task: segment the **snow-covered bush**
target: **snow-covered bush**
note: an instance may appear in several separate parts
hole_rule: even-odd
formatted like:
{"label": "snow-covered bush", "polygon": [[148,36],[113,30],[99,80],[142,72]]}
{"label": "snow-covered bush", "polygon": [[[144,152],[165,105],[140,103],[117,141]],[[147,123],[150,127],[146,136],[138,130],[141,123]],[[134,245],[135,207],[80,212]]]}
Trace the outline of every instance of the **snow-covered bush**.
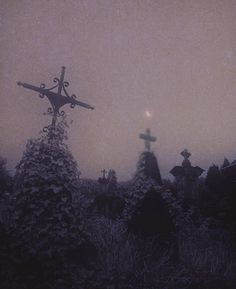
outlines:
{"label": "snow-covered bush", "polygon": [[65,131],[62,123],[59,123],[54,130],[54,139],[49,139],[48,135],[32,140],[28,141],[26,149],[20,162],[17,166],[16,170],[14,187],[16,200],[15,205],[15,212],[16,232],[20,240],[32,253],[41,252],[50,255],[53,251],[58,253],[64,245],[67,246],[72,244],[76,239],[76,234],[80,228],[80,224],[75,224],[75,214],[72,203],[72,195],[77,185],[79,177],[79,173],[76,162],[63,141]]}

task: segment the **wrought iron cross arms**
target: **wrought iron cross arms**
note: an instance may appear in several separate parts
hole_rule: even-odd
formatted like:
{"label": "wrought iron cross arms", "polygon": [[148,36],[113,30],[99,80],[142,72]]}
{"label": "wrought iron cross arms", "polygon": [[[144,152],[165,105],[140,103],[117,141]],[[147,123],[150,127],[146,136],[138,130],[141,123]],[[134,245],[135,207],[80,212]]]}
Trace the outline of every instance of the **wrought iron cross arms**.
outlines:
{"label": "wrought iron cross arms", "polygon": [[[54,114],[55,114],[59,113],[59,109],[66,104],[70,104],[71,108],[73,108],[77,105],[88,109],[93,109],[95,108],[86,103],[76,100],[76,96],[74,95],[69,95],[66,89],[69,85],[69,82],[65,81],[64,82],[65,68],[63,65],[61,72],[60,79],[56,77],[53,81],[54,81],[55,85],[50,88],[45,88],[45,84],[41,84],[40,87],[35,86],[30,84],[19,82],[17,82],[17,84],[24,87],[24,88],[39,92],[39,95],[42,99],[45,95],[46,96],[50,102],[52,106]],[[57,88],[57,92],[51,91]],[[64,92],[64,95],[61,93]]]}

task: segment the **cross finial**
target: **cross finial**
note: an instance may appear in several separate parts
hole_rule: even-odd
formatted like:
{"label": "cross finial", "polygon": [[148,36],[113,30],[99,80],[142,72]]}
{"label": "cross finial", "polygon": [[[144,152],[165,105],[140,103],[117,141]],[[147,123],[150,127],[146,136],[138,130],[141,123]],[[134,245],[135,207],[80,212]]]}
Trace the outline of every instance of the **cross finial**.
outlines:
{"label": "cross finial", "polygon": [[139,136],[139,138],[144,140],[145,145],[145,149],[148,151],[152,150],[151,149],[151,142],[155,142],[156,140],[156,138],[152,136],[151,135],[150,129],[146,129],[146,133],[145,134],[141,133]]}
{"label": "cross finial", "polygon": [[188,159],[191,155],[191,153],[186,149],[184,149],[181,153],[181,155],[185,158],[183,159]]}
{"label": "cross finial", "polygon": [[[48,112],[51,113],[53,117],[51,127],[54,128],[56,123],[57,118],[58,116],[62,116],[64,115],[64,111],[60,111],[60,108],[66,104],[70,104],[71,108],[74,108],[76,105],[81,106],[88,109],[93,109],[95,108],[85,103],[81,102],[77,100],[75,95],[69,95],[66,88],[69,86],[69,82],[65,81],[64,80],[65,72],[65,68],[66,67],[62,66],[60,77],[61,78],[54,78],[53,82],[54,80],[55,85],[50,88],[45,88],[45,84],[42,84],[38,87],[30,84],[25,83],[17,82],[17,84],[24,87],[24,88],[32,90],[38,92],[40,97],[42,98],[45,96],[47,97],[51,104],[52,108],[49,108]],[[57,88],[57,92],[52,91]]]}

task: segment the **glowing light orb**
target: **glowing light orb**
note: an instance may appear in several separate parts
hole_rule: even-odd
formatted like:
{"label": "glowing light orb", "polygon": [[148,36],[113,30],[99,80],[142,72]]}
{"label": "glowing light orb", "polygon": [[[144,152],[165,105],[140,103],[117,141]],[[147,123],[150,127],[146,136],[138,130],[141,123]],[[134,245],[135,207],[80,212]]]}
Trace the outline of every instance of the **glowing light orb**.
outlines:
{"label": "glowing light orb", "polygon": [[149,118],[151,117],[151,113],[147,110],[145,112],[145,116]]}

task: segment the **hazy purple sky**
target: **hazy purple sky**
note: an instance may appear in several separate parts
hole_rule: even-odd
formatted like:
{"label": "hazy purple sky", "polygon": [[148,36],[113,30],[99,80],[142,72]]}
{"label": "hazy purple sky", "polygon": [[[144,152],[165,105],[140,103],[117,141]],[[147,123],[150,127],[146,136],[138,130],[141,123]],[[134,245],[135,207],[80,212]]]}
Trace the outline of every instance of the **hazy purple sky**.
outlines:
{"label": "hazy purple sky", "polygon": [[[49,117],[41,115],[47,110],[49,104],[46,99],[40,99],[36,93],[24,89],[16,85],[17,80],[38,85],[42,82],[50,86],[54,77],[59,75],[62,64],[66,66],[66,79],[71,83],[68,92],[77,94],[79,99],[95,106],[95,111],[67,107],[68,119],[75,120],[69,131],[68,144],[82,172],[83,177],[98,177],[102,168],[112,168],[116,170],[119,179],[128,179],[134,171],[138,157],[144,146],[138,135],[148,127],[158,139],[153,148],[158,157],[161,172],[164,177],[169,176],[168,171],[183,160],[178,153],[186,147],[192,152],[192,164],[207,169],[212,162],[222,163],[224,155],[231,160],[236,159],[236,0],[161,0],[74,0],[69,1],[57,0],[2,0],[0,5],[1,21],[1,58],[0,81],[1,92],[0,125],[1,138],[0,143],[0,154],[8,160],[11,170],[21,158],[27,140],[32,137],[37,137],[41,129],[50,122]],[[151,118],[144,117],[146,109],[152,114]]]}

